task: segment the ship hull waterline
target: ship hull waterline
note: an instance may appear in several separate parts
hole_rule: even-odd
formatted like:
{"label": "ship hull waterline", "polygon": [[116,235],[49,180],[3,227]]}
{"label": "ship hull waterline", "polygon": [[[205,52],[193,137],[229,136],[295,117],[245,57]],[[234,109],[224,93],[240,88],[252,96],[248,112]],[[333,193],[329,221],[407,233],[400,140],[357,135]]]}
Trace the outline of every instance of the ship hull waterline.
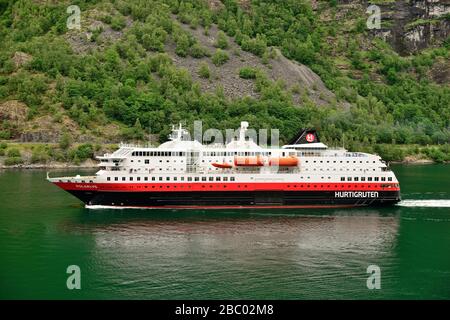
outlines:
{"label": "ship hull waterline", "polygon": [[71,190],[65,190],[83,202],[87,206],[96,206],[142,208],[192,209],[199,208],[203,209],[254,208],[278,208],[282,209],[297,208],[322,208],[345,207],[374,206],[389,206],[400,202],[400,191],[380,191],[376,193],[376,197],[352,197],[351,194],[367,194],[367,191],[352,191],[349,196],[341,197],[334,191],[247,191],[231,192],[215,191],[169,192],[133,192],[111,191]]}

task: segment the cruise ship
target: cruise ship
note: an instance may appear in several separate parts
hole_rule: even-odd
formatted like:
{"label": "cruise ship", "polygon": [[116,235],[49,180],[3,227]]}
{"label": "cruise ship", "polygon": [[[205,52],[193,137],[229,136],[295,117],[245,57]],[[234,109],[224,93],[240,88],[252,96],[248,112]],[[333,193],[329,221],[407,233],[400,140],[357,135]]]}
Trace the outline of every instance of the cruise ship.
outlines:
{"label": "cruise ship", "polygon": [[392,205],[400,201],[400,187],[395,175],[389,168],[388,164],[377,155],[359,152],[349,152],[343,148],[333,149],[320,142],[318,133],[312,129],[301,130],[288,144],[280,147],[261,147],[247,135],[248,123],[243,121],[234,139],[227,143],[206,145],[190,138],[189,132],[181,126],[174,127],[168,141],[156,147],[146,147],[121,144],[115,152],[98,157],[100,170],[93,176],[51,177],[47,174],[47,180],[76,197],[90,207],[161,208],[181,209],[196,208],[312,208]]}

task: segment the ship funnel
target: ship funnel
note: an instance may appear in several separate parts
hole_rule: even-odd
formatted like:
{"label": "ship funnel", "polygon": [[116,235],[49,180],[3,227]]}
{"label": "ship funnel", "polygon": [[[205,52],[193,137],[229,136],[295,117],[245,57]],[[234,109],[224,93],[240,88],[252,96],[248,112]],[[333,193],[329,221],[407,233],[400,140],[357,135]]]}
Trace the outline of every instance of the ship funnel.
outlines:
{"label": "ship funnel", "polygon": [[242,121],[241,124],[240,128],[239,137],[240,141],[245,141],[245,134],[249,125],[249,123],[245,121]]}

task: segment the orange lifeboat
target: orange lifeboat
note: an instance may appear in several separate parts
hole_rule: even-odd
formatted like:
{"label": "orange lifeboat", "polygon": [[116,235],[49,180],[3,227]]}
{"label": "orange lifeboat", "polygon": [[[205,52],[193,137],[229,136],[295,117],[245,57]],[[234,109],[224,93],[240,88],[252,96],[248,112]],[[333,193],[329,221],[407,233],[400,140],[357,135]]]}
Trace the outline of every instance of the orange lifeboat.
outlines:
{"label": "orange lifeboat", "polygon": [[297,166],[299,162],[298,158],[293,156],[289,156],[291,157],[272,158],[269,161],[269,165],[272,166]]}
{"label": "orange lifeboat", "polygon": [[227,169],[232,168],[232,164],[226,163],[212,163],[212,167],[213,166],[217,168]]}
{"label": "orange lifeboat", "polygon": [[234,164],[237,166],[248,166],[252,167],[257,166],[263,166],[264,164],[261,156],[245,157],[241,157],[243,156],[239,157],[235,157],[234,160]]}

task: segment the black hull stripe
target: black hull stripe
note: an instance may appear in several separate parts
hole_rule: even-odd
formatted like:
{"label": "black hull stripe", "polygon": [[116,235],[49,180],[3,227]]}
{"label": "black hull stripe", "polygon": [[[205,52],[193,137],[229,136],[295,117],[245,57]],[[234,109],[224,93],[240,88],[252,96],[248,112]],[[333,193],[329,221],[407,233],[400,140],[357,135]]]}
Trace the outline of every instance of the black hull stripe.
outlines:
{"label": "black hull stripe", "polygon": [[336,196],[336,192],[249,192],[173,192],[169,193],[165,192],[108,192],[86,191],[70,190],[69,192],[88,205],[119,206],[130,207],[203,207],[224,206],[229,207],[233,206],[237,207],[241,206],[248,207],[313,206],[348,206],[391,205],[400,201],[400,193],[397,191],[381,191],[367,194],[363,192],[359,193],[360,197],[352,197],[352,193],[342,196]]}

